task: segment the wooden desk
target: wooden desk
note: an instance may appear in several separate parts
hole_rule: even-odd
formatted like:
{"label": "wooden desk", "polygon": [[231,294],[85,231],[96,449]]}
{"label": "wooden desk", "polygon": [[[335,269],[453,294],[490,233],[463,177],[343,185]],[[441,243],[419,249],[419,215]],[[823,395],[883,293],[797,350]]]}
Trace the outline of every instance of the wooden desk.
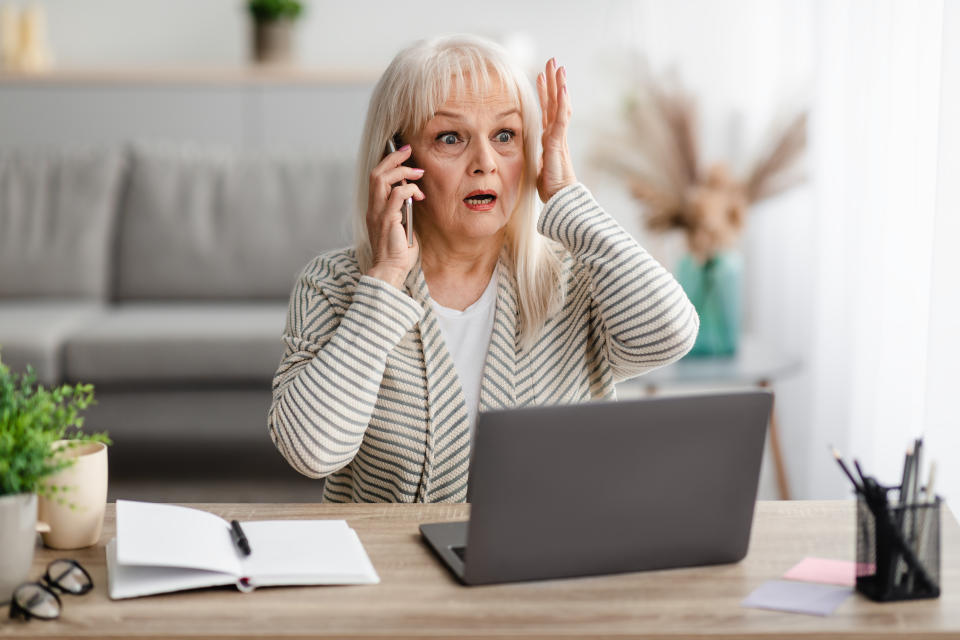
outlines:
{"label": "wooden desk", "polygon": [[288,518],[345,518],[358,533],[383,582],[368,586],[267,588],[245,595],[231,587],[111,602],[106,593],[104,545],[115,532],[114,505],[109,505],[102,539],[97,546],[73,552],[38,550],[32,575],[40,576],[47,561],[60,556],[74,557],[90,570],[97,588],[83,597],[63,596],[63,615],[59,621],[0,621],[0,638],[29,637],[167,638],[172,637],[233,638],[256,636],[366,638],[447,637],[468,638],[510,637],[669,638],[851,638],[884,637],[933,638],[960,637],[960,527],[946,508],[943,513],[942,594],[941,599],[879,605],[854,594],[832,616],[826,618],[741,608],[738,603],[760,583],[780,576],[805,555],[851,559],[854,552],[854,502],[825,502],[761,502],[758,506],[749,554],[741,564],[470,588],[459,586],[421,541],[416,527],[420,522],[463,519],[468,513],[467,505],[210,504],[198,506],[228,518],[251,519]]}

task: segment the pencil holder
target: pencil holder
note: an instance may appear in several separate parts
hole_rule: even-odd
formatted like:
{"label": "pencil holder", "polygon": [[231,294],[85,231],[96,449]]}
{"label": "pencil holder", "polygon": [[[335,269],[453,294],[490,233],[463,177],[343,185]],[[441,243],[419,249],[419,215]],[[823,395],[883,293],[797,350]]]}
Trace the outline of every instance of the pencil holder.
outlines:
{"label": "pencil holder", "polygon": [[941,500],[938,496],[933,502],[908,505],[883,505],[872,508],[861,495],[857,503],[857,554],[856,589],[872,600],[879,602],[940,597],[940,522]]}

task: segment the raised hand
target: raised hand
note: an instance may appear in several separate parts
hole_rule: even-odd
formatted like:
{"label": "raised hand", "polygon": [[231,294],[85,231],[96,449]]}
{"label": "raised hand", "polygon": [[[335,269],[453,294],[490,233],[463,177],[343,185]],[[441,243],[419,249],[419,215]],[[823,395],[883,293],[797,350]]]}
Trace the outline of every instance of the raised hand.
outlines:
{"label": "raised hand", "polygon": [[564,67],[557,67],[555,58],[551,58],[546,64],[544,71],[537,75],[537,87],[542,113],[542,155],[537,183],[538,192],[542,201],[546,202],[560,189],[577,182],[574,172],[567,139],[567,131],[572,111],[566,83],[566,71]]}

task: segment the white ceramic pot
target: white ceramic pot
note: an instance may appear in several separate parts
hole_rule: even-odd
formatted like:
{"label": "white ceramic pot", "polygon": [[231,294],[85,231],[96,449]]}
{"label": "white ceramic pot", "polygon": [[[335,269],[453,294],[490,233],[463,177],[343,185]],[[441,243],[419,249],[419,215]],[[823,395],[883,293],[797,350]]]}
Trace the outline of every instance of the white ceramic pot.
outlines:
{"label": "white ceramic pot", "polygon": [[[101,534],[106,502],[108,478],[107,447],[101,443],[85,443],[59,454],[75,459],[74,464],[44,481],[44,485],[67,486],[66,490],[57,492],[51,497],[39,497],[39,519],[49,525],[50,531],[42,534],[44,545],[56,549],[73,549],[87,547],[97,543]],[[54,443],[54,447],[61,445],[63,441]]]}
{"label": "white ceramic pot", "polygon": [[21,583],[27,580],[33,561],[36,542],[37,496],[31,492],[11,495],[0,496],[0,605],[9,602],[13,590]]}

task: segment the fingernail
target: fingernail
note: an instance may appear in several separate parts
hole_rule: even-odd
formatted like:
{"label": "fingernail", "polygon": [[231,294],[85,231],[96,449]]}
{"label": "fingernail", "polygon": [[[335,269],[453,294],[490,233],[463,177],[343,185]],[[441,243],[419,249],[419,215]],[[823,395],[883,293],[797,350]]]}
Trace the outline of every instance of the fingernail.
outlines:
{"label": "fingernail", "polygon": [[420,168],[414,168],[413,170],[416,172],[421,174],[424,173],[424,169]]}
{"label": "fingernail", "polygon": [[399,148],[401,149],[398,150],[402,151],[406,150],[410,148],[410,144],[406,144]]}
{"label": "fingernail", "polygon": [[566,72],[565,67],[560,67],[560,70],[562,77],[566,78]]}

